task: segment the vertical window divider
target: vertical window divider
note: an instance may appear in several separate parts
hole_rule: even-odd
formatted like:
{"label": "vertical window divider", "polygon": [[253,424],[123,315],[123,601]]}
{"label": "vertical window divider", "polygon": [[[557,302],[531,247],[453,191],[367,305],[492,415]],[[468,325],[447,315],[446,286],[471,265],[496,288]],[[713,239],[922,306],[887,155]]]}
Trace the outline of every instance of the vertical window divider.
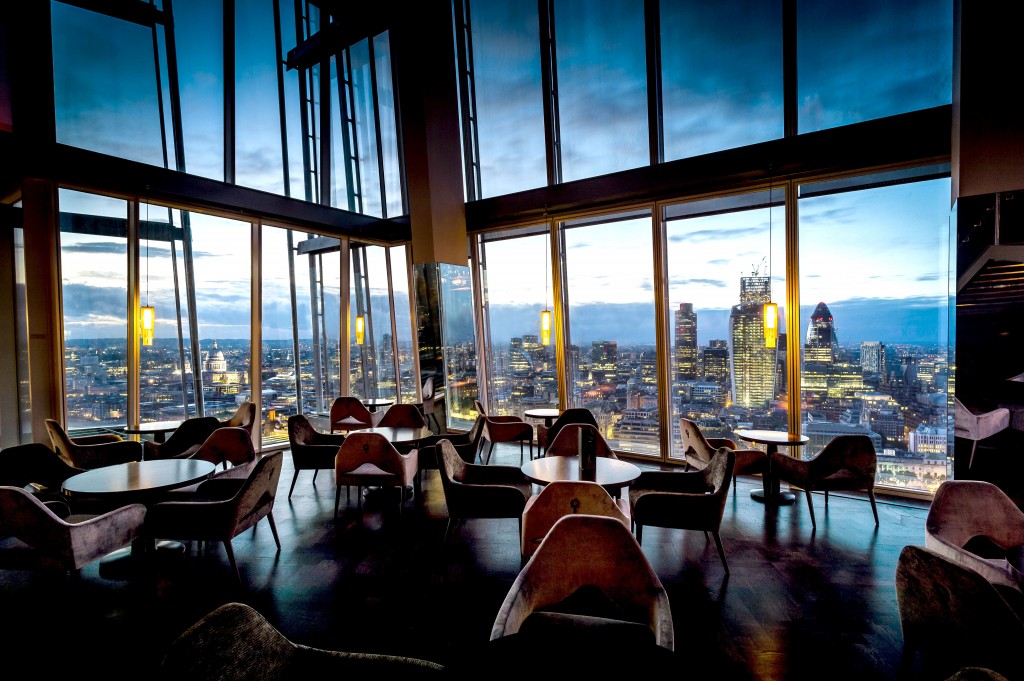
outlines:
{"label": "vertical window divider", "polygon": [[800,335],[799,330],[800,307],[799,270],[799,223],[797,207],[797,184],[792,180],[786,180],[784,186],[785,241],[786,245],[785,269],[786,273],[786,347],[787,359],[786,366],[787,376],[788,428],[791,433],[801,433],[801,404],[802,400],[801,381],[802,368]]}
{"label": "vertical window divider", "polygon": [[384,246],[385,263],[386,269],[390,315],[392,359],[395,385],[395,395],[396,403],[403,403],[401,387],[399,359],[399,352],[397,328],[394,299],[394,290],[390,248]]}
{"label": "vertical window divider", "polygon": [[656,368],[658,395],[660,454],[661,461],[668,461],[671,453],[673,425],[671,366],[673,354],[670,332],[672,328],[669,318],[669,304],[667,250],[667,231],[662,216],[663,206],[656,202],[651,208],[652,230],[655,307],[655,334],[657,363]]}
{"label": "vertical window divider", "polygon": [[250,360],[249,367],[250,400],[255,404],[256,422],[251,435],[254,446],[258,452],[262,449],[263,418],[262,399],[262,261],[262,219],[258,218],[250,223],[251,256],[250,273]]}
{"label": "vertical window divider", "polygon": [[128,275],[128,302],[127,375],[127,404],[126,425],[138,424],[140,420],[140,337],[141,324],[139,307],[140,301],[140,230],[139,226],[140,204],[139,196],[135,196],[128,205],[127,243]]}
{"label": "vertical window divider", "polygon": [[556,367],[558,376],[559,408],[564,409],[580,405],[570,401],[569,362],[571,358],[569,351],[570,336],[567,320],[565,290],[564,229],[559,222],[549,217],[545,216],[550,238],[552,272],[551,273],[554,318],[553,323],[555,334]]}
{"label": "vertical window divider", "polygon": [[660,28],[660,0],[644,0],[645,13],[647,93],[648,113],[648,127],[650,151],[650,164],[655,165],[664,161],[662,82]]}

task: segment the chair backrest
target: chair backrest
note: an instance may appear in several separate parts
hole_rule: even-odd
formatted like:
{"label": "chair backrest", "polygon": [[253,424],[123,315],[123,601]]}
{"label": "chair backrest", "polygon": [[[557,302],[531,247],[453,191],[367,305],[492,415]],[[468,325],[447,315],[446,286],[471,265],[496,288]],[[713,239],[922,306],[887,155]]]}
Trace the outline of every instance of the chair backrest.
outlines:
{"label": "chair backrest", "polygon": [[1002,489],[990,482],[978,480],[947,480],[938,487],[929,508],[925,523],[927,532],[941,537],[950,543],[962,548],[973,538],[980,536],[987,537],[1005,548],[1020,543],[1024,528],[1024,513]]}
{"label": "chair backrest", "polygon": [[357,431],[348,435],[340,447],[336,456],[336,472],[340,474],[346,473],[354,470],[363,464],[370,463],[389,473],[402,476],[403,470],[402,456],[390,441],[380,433],[366,433]]}
{"label": "chair backrest", "polygon": [[272,511],[279,483],[283,462],[283,451],[277,450],[264,455],[256,461],[239,490],[232,499],[237,505],[235,535],[253,526]]}
{"label": "chair backrest", "polygon": [[69,465],[74,466],[74,454],[75,446],[71,439],[59,423],[52,419],[46,419],[45,422],[46,429],[55,452]]}
{"label": "chair backrest", "polygon": [[432,375],[431,377],[427,377],[423,384],[421,394],[422,392],[422,399],[426,402],[434,397],[434,381]]}
{"label": "chair backrest", "polygon": [[584,587],[597,587],[622,613],[621,619],[647,625],[654,633],[658,644],[670,649],[674,647],[671,613],[667,594],[659,578],[629,528],[616,518],[582,514],[571,514],[558,519],[514,582],[500,609],[491,633],[491,640],[517,632],[523,622],[532,612],[563,602]]}
{"label": "chair backrest", "polygon": [[304,414],[297,414],[289,417],[287,421],[287,426],[290,446],[293,447],[312,444],[317,432]]}
{"label": "chair backrest", "polygon": [[597,449],[596,456],[616,459],[618,458],[596,426],[583,423],[570,423],[563,426],[556,437],[548,444],[547,456],[574,456],[579,454],[579,431],[592,431]]}
{"label": "chair backrest", "polygon": [[193,446],[202,445],[213,432],[222,426],[221,422],[215,417],[191,417],[183,421],[168,437],[164,443],[148,443],[147,448],[147,458],[167,458],[184,452]]}
{"label": "chair backrest", "polygon": [[416,405],[405,403],[390,406],[376,426],[379,427],[392,427],[421,428],[426,426],[426,422],[422,414]]}
{"label": "chair backrest", "polygon": [[256,453],[249,433],[244,427],[222,427],[213,431],[203,443],[201,447],[188,458],[207,460],[215,464],[229,463],[233,466],[240,466],[253,462],[256,458]]}
{"label": "chair backrest", "polygon": [[[522,517],[521,551],[524,558],[531,556],[556,521],[567,514],[583,514],[605,516],[618,519],[625,527],[630,528],[630,521],[623,509],[599,483],[586,481],[556,481],[548,484],[536,495],[530,499]],[[624,498],[621,503],[626,504]]]}
{"label": "chair backrest", "polygon": [[598,424],[594,415],[589,409],[583,408],[569,408],[561,413],[548,430],[547,435],[547,441],[550,443],[556,438],[560,430],[567,424],[588,424],[597,428]]}
{"label": "chair backrest", "polygon": [[241,403],[232,417],[221,424],[228,427],[244,427],[251,435],[256,418],[256,412],[255,403],[250,401],[246,401]]}
{"label": "chair backrest", "polygon": [[856,473],[863,478],[866,486],[873,487],[876,474],[876,453],[870,436],[858,434],[854,434],[835,436],[812,460],[809,467],[811,476],[817,478],[823,477],[842,470]]}
{"label": "chair backrest", "polygon": [[1024,622],[992,584],[974,570],[957,564],[926,548],[910,545],[903,548],[898,559],[895,578],[897,601],[905,644],[912,650],[920,650],[932,659],[948,663],[952,669],[964,666],[981,666],[1005,673],[1020,669],[1020,644],[1024,639]]}
{"label": "chair backrest", "polygon": [[709,463],[717,448],[710,444],[695,422],[680,416],[680,433],[683,452],[688,462],[697,467],[701,468]]}
{"label": "chair backrest", "polygon": [[330,420],[333,422],[349,417],[353,418],[362,423],[372,426],[373,422],[371,414],[358,398],[351,396],[339,396],[333,401],[330,413]]}
{"label": "chair backrest", "polygon": [[81,471],[69,465],[47,446],[40,443],[29,443],[0,450],[0,485],[18,487],[22,487],[34,483],[59,491],[59,487],[64,480]]}
{"label": "chair backrest", "polygon": [[474,400],[475,408],[479,416],[487,417],[487,414],[482,404],[479,400]]}

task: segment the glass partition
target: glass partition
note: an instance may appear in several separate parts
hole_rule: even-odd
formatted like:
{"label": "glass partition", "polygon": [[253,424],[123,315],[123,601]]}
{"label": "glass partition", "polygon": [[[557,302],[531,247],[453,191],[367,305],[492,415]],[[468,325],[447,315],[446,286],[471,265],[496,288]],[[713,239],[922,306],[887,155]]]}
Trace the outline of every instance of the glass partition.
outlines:
{"label": "glass partition", "polygon": [[444,374],[446,419],[449,428],[467,430],[471,427],[476,417],[475,401],[479,396],[477,378],[477,345],[475,336],[473,310],[473,295],[469,268],[443,263],[436,263],[438,280],[440,285],[441,331]]}

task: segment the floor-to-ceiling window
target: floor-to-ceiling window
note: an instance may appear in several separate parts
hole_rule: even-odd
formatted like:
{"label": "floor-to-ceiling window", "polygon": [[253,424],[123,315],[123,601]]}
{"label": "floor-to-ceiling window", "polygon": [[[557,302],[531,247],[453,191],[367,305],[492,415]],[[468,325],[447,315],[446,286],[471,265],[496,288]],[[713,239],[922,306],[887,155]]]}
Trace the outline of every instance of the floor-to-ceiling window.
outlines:
{"label": "floor-to-ceiling window", "polygon": [[564,253],[564,298],[567,305],[567,365],[570,405],[589,408],[595,415],[601,431],[613,448],[640,454],[660,454],[660,419],[658,401],[658,364],[654,302],[655,297],[654,256],[651,213],[648,208],[631,212],[570,220],[561,224]]}
{"label": "floor-to-ceiling window", "polygon": [[947,299],[949,167],[930,168],[800,185],[799,211],[800,313],[791,323],[792,333],[799,334],[801,351],[801,391],[799,398],[803,415],[803,432],[811,438],[801,455],[810,458],[838,434],[866,434],[873,440],[878,457],[877,484],[932,492],[948,476],[947,433],[952,426],[947,404],[949,304]]}

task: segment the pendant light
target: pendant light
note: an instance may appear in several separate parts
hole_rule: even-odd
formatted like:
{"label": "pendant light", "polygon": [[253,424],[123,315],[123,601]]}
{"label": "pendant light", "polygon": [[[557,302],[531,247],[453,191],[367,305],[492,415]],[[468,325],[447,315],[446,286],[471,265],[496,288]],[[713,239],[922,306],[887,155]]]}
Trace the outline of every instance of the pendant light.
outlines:
{"label": "pendant light", "polygon": [[149,241],[148,237],[149,221],[149,204],[147,200],[146,223],[145,228],[147,233],[146,244],[146,304],[140,308],[142,345],[146,346],[151,346],[155,335],[155,308],[149,304]]}
{"label": "pendant light", "polygon": [[356,344],[362,345],[364,343],[365,335],[365,315],[357,315],[355,318],[355,324]]}
{"label": "pendant light", "polygon": [[551,342],[552,320],[552,314],[550,309],[547,309],[548,293],[548,272],[549,274],[548,259],[549,248],[548,239],[550,232],[545,237],[545,290],[544,303],[545,309],[542,310],[540,316],[540,337],[541,345],[545,346],[549,346]]}
{"label": "pendant light", "polygon": [[763,314],[765,348],[776,348],[778,333],[778,305],[772,301],[771,287],[772,277],[772,204],[773,182],[770,174],[769,198],[768,202],[769,216],[769,230],[768,277],[769,281],[768,292],[768,302],[764,303]]}

